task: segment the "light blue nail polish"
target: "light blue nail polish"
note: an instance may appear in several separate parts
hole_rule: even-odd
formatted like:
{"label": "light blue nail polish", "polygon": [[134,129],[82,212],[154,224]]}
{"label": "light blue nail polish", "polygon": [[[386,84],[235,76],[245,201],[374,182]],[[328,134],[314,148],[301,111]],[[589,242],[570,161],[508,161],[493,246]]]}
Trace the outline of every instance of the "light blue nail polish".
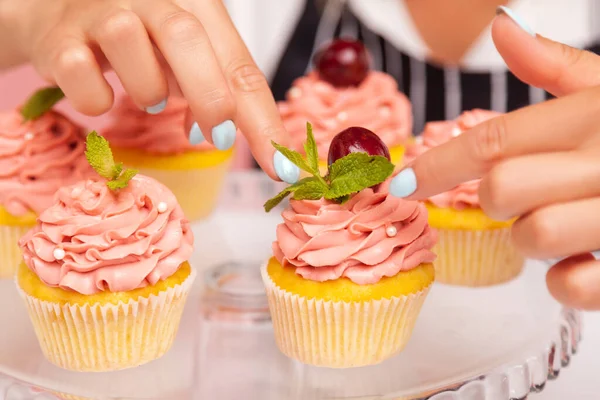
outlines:
{"label": "light blue nail polish", "polygon": [[153,106],[148,107],[144,110],[149,114],[158,114],[162,112],[166,107],[167,103],[167,99],[164,99],[159,103]]}
{"label": "light blue nail polish", "polygon": [[189,140],[190,144],[195,145],[199,144],[205,141],[205,138],[197,123],[195,122],[194,122],[190,130],[189,135]]}
{"label": "light blue nail polish", "polygon": [[408,168],[403,170],[390,181],[389,191],[393,196],[403,198],[408,196],[414,193],[417,189],[417,185],[416,176],[412,168]]}
{"label": "light blue nail polish", "polygon": [[536,37],[536,33],[531,28],[520,16],[511,9],[505,6],[499,6],[497,9],[497,14],[503,13],[513,20],[519,27],[528,33],[531,37]]}
{"label": "light blue nail polish", "polygon": [[294,184],[299,180],[300,174],[300,169],[279,151],[274,152],[273,162],[275,171],[278,177],[283,181],[289,184]]}
{"label": "light blue nail polish", "polygon": [[220,150],[226,150],[232,147],[235,141],[237,129],[235,125],[232,120],[228,120],[216,126],[212,130],[212,136],[213,142],[216,148]]}

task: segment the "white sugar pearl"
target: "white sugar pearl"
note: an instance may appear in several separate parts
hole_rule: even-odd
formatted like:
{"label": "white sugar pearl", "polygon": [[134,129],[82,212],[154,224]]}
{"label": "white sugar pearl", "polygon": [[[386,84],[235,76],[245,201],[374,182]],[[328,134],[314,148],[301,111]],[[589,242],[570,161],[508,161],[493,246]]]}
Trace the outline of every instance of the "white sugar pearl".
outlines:
{"label": "white sugar pearl", "polygon": [[157,205],[157,209],[159,213],[163,213],[167,211],[168,207],[166,202],[161,202]]}
{"label": "white sugar pearl", "polygon": [[456,127],[455,126],[452,130],[452,136],[455,137],[459,136],[462,132],[460,128]]}
{"label": "white sugar pearl", "polygon": [[423,144],[424,141],[422,136],[419,136],[415,138],[415,143],[419,145]]}
{"label": "white sugar pearl", "polygon": [[65,253],[64,249],[60,248],[55,248],[53,252],[53,255],[56,260],[60,260],[64,259],[65,255]]}
{"label": "white sugar pearl", "polygon": [[26,134],[25,132],[24,139],[28,141],[33,139],[34,138],[34,134],[30,132],[27,132]]}
{"label": "white sugar pearl", "polygon": [[348,113],[343,111],[339,113],[338,112],[337,119],[342,122],[343,122],[348,120]]}
{"label": "white sugar pearl", "polygon": [[396,236],[397,232],[397,228],[394,226],[392,225],[386,228],[386,232],[387,236],[392,237]]}
{"label": "white sugar pearl", "polygon": [[297,98],[301,97],[302,93],[302,91],[301,89],[296,87],[293,87],[289,90],[288,94],[290,98]]}
{"label": "white sugar pearl", "polygon": [[391,110],[389,107],[385,106],[379,109],[380,116],[384,118],[387,118],[391,116]]}
{"label": "white sugar pearl", "polygon": [[77,198],[82,194],[83,190],[81,187],[76,187],[72,190],[71,195],[72,198]]}

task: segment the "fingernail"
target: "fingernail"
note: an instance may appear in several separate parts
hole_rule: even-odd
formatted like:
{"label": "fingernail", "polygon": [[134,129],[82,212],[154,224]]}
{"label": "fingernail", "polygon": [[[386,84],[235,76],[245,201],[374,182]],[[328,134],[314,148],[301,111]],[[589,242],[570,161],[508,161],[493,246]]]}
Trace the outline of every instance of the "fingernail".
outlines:
{"label": "fingernail", "polygon": [[498,6],[496,13],[498,15],[503,13],[513,20],[519,27],[528,33],[531,37],[536,37],[536,33],[531,28],[520,16],[511,9],[505,6]]}
{"label": "fingernail", "polygon": [[235,125],[232,120],[228,120],[216,126],[212,130],[212,136],[213,142],[216,148],[220,150],[226,150],[232,147],[235,141],[237,129]]}
{"label": "fingernail", "polygon": [[279,151],[276,151],[273,158],[274,168],[277,175],[281,180],[289,184],[293,184],[297,182],[300,176],[300,169]]}
{"label": "fingernail", "polygon": [[167,103],[167,99],[164,99],[159,103],[153,106],[148,107],[144,110],[149,114],[158,114],[162,112],[166,107]]}
{"label": "fingernail", "polygon": [[417,185],[416,176],[412,168],[408,168],[403,170],[390,181],[389,191],[393,196],[403,198],[408,196],[414,193],[417,189]]}
{"label": "fingernail", "polygon": [[199,144],[205,141],[205,138],[199,126],[196,122],[194,122],[190,130],[189,135],[189,140],[190,144],[195,145]]}

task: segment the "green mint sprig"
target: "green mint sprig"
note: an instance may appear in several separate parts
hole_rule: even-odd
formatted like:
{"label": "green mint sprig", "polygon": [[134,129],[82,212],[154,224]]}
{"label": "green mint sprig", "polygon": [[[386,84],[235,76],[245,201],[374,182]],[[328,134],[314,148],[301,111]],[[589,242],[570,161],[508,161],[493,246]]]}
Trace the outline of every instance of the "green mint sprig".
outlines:
{"label": "green mint sprig", "polygon": [[124,169],[123,163],[115,163],[108,141],[103,137],[92,131],[87,135],[85,156],[92,167],[99,175],[107,180],[107,186],[113,191],[127,187],[128,183],[138,172],[136,169]]}
{"label": "green mint sprig", "polygon": [[62,90],[57,87],[48,87],[36,91],[27,101],[20,110],[24,121],[34,120],[40,117],[49,110],[65,96]]}
{"label": "green mint sprig", "polygon": [[306,156],[273,142],[273,146],[297,166],[311,175],[286,188],[274,197],[268,200],[264,205],[265,212],[269,212],[289,195],[296,200],[317,200],[324,198],[341,204],[348,200],[352,194],[384,182],[393,172],[394,166],[388,159],[382,156],[372,156],[366,153],[351,153],[335,161],[329,168],[329,172],[324,178],[320,173],[318,152],[311,124],[307,122],[307,140],[304,146]]}

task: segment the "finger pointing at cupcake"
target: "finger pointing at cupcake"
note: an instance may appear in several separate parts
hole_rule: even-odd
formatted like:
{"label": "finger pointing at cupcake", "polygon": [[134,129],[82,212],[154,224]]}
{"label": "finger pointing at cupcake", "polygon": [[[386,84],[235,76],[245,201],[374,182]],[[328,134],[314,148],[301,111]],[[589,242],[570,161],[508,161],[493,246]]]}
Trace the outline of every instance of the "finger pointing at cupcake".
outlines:
{"label": "finger pointing at cupcake", "polygon": [[[567,257],[600,249],[600,219],[596,210],[600,207],[600,186],[598,182],[600,167],[600,134],[597,128],[600,123],[598,76],[600,58],[530,34],[521,21],[516,22],[506,15],[499,15],[493,26],[493,35],[497,47],[514,73],[525,81],[563,97],[496,117],[419,156],[396,175],[390,186],[390,192],[396,196],[411,199],[423,199],[451,189],[461,183],[482,177],[479,193],[481,207],[492,218],[503,220],[519,217],[512,229],[512,240],[525,255],[537,258]],[[548,275],[549,287],[554,296],[570,306],[600,309],[600,268],[590,268],[598,262],[586,257],[570,259],[555,266]]]}

